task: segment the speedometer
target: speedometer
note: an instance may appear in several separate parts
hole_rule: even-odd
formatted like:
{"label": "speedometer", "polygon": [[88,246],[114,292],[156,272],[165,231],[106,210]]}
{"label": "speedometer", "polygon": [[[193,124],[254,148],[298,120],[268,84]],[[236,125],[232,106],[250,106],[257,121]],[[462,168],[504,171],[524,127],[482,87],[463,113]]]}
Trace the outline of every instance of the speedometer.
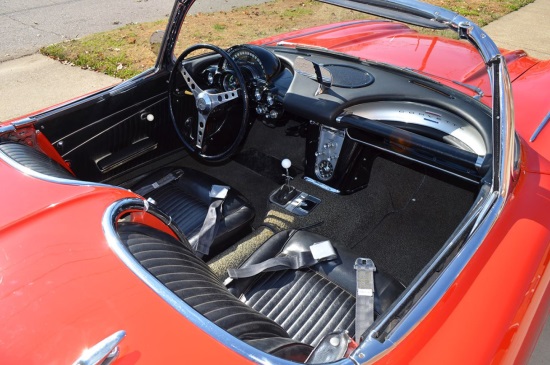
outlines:
{"label": "speedometer", "polygon": [[[238,46],[233,48],[228,51],[229,54],[241,69],[243,71],[248,74],[254,79],[265,79],[265,71],[262,64],[260,60],[251,50],[246,47],[242,46]],[[230,70],[230,66],[225,60],[223,66],[224,70]]]}
{"label": "speedometer", "polygon": [[[249,74],[252,78],[264,80],[269,82],[273,76],[279,73],[282,68],[279,58],[272,52],[262,47],[251,45],[239,45],[229,49],[228,53],[242,70]],[[230,69],[229,64],[224,60],[223,67],[226,71]]]}

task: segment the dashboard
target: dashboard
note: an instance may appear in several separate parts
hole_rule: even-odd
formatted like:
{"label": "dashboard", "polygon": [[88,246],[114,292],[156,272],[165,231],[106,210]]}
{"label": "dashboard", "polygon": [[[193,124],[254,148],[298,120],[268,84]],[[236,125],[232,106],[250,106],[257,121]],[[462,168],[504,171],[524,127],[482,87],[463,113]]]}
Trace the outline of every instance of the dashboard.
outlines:
{"label": "dashboard", "polygon": [[[238,45],[226,50],[240,68],[246,81],[244,88],[251,101],[252,116],[270,126],[282,125],[289,119],[307,120],[306,179],[331,191],[344,194],[356,191],[368,183],[369,161],[381,154],[396,156],[443,172],[473,183],[478,183],[489,172],[491,164],[491,110],[474,98],[414,72],[326,51],[295,47],[264,47],[253,45]],[[225,91],[237,90],[240,86],[233,71],[226,61],[221,60],[197,69],[209,87]],[[302,72],[298,69],[298,60],[305,60],[318,69],[322,69],[330,75],[331,87],[321,88],[322,77],[313,75],[314,71]]]}

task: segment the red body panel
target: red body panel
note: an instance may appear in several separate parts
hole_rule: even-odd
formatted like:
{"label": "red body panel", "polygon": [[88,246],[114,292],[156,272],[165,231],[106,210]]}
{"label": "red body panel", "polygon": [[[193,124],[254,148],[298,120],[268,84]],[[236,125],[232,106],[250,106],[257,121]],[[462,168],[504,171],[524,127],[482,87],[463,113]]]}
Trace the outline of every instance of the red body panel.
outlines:
{"label": "red body panel", "polygon": [[101,219],[106,209],[113,201],[135,195],[122,189],[103,187],[71,186],[46,182],[23,174],[0,161],[0,177],[11,184],[3,184],[3,207],[0,213],[0,241],[2,245],[0,257],[0,320],[2,327],[0,334],[0,364],[71,364],[81,355],[83,350],[119,330],[125,330],[127,334],[120,346],[121,354],[116,364],[152,364],[173,363],[175,359],[211,364],[222,358],[226,364],[243,364],[244,359],[221,344],[211,340],[207,334],[190,323],[161,299],[123,264],[108,246],[101,225]]}
{"label": "red body panel", "polygon": [[[386,63],[400,67],[412,69],[433,76],[439,81],[468,94],[473,94],[471,90],[462,87],[452,82],[453,80],[480,88],[486,96],[483,101],[489,105],[491,93],[489,81],[485,66],[477,50],[465,41],[460,41],[420,34],[403,24],[381,21],[363,21],[359,22],[348,22],[307,29],[275,37],[263,39],[257,43],[272,44],[282,41],[318,46],[359,57],[363,59]],[[538,61],[529,57],[522,51],[505,52],[512,81],[526,71]]]}
{"label": "red body panel", "polygon": [[[187,321],[144,284],[116,257],[108,246],[101,225],[101,219],[107,207],[116,200],[135,195],[122,189],[54,184],[24,175],[0,160],[0,170],[3,207],[0,211],[0,298],[2,330],[0,334],[0,364],[39,363],[70,364],[80,356],[83,350],[119,330],[127,331],[117,364],[203,363],[244,364],[246,360]],[[527,359],[548,314],[550,299],[550,216],[548,209],[550,202],[550,130],[544,130],[533,144],[528,140],[548,110],[550,75],[550,62],[539,63],[521,52],[507,53],[508,65],[512,77],[516,107],[516,128],[522,141],[522,173],[501,216],[476,254],[443,298],[407,337],[376,362],[380,364],[422,364],[521,363]],[[464,42],[421,35],[401,25],[385,22],[357,22],[306,30],[262,41],[266,43],[282,40],[318,45],[364,58],[411,68],[436,76],[439,80],[464,92],[473,93],[448,80],[457,80],[480,88],[487,94],[481,100],[489,105],[491,101],[487,73],[476,50]]]}

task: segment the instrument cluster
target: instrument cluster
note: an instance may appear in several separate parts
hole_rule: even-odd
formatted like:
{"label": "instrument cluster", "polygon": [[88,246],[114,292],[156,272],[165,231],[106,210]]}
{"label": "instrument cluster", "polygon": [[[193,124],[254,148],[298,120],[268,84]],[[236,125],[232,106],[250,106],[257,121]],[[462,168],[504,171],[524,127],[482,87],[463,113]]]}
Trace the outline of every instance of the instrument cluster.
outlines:
{"label": "instrument cluster", "polygon": [[[279,94],[276,85],[272,82],[281,72],[283,68],[279,59],[274,53],[262,47],[251,45],[239,45],[226,50],[239,67],[246,81],[246,85],[243,89],[248,93],[250,99],[253,103],[256,113],[260,119],[267,120],[277,120],[283,115],[282,102],[282,98]],[[219,64],[209,66],[203,73],[205,79],[209,87],[225,91],[232,91],[240,88],[235,72],[228,63],[227,61],[223,61]]]}

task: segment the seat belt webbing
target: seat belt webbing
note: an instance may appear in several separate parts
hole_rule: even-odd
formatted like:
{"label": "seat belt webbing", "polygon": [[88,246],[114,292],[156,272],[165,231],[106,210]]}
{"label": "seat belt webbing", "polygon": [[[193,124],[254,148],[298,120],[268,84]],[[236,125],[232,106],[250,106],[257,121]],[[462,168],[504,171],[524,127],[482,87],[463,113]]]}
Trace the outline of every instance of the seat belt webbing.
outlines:
{"label": "seat belt webbing", "polygon": [[360,344],[361,337],[366,330],[374,321],[374,272],[376,268],[372,260],[367,258],[358,258],[355,263],[354,267],[356,271],[356,303],[355,326],[355,341]]}
{"label": "seat belt webbing", "polygon": [[213,242],[219,227],[219,223],[222,217],[223,199],[215,199],[210,205],[208,209],[207,214],[204,221],[198,236],[196,243],[196,247],[192,247],[195,251],[204,255],[208,255],[211,246]]}
{"label": "seat belt webbing", "polygon": [[148,185],[147,184],[134,192],[139,195],[144,196],[149,193],[174,181],[179,179],[184,173],[182,169],[178,169],[166,175],[160,179]]}
{"label": "seat belt webbing", "polygon": [[212,185],[209,195],[213,200],[209,206],[206,216],[200,229],[196,243],[193,248],[196,252],[204,256],[208,255],[220,225],[219,224],[223,217],[223,203],[228,193],[231,188],[229,186],[221,185]]}
{"label": "seat belt webbing", "polygon": [[334,250],[330,241],[321,241],[310,246],[310,251],[296,252],[291,252],[283,256],[279,256],[271,258],[265,261],[236,269],[228,269],[229,278],[234,279],[238,279],[251,277],[263,272],[290,269],[296,270],[301,268],[310,267],[320,262],[330,260],[337,258],[336,252]]}

